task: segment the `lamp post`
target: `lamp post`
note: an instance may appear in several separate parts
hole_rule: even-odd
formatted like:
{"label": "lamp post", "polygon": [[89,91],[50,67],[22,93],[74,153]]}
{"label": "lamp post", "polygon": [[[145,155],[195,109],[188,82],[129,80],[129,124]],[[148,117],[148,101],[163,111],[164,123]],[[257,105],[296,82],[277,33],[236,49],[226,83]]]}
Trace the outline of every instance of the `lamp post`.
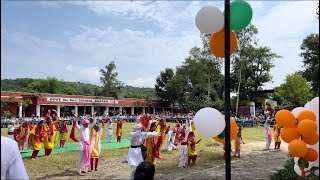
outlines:
{"label": "lamp post", "polygon": [[227,180],[231,180],[231,160],[230,153],[231,149],[230,138],[230,0],[225,0],[225,5],[224,3],[225,9],[224,23],[225,25],[225,76],[225,120],[226,124],[225,131],[225,150],[226,154],[225,165],[226,163],[225,170],[225,179]]}

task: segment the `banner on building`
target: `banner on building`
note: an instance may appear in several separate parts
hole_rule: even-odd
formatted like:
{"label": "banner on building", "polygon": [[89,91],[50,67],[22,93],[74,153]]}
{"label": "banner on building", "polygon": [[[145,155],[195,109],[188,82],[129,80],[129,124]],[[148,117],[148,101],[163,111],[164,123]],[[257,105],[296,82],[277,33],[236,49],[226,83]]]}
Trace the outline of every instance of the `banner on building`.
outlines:
{"label": "banner on building", "polygon": [[47,101],[52,102],[61,102],[72,103],[76,102],[81,103],[93,103],[110,104],[118,104],[118,101],[116,100],[112,100],[96,99],[90,99],[74,98],[68,98],[52,97],[47,97]]}

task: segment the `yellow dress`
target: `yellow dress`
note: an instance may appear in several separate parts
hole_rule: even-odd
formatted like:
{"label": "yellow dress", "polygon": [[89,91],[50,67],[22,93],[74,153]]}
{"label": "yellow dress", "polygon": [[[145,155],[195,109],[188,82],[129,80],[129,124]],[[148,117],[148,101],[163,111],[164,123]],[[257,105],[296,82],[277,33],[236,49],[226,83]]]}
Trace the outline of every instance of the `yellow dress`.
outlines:
{"label": "yellow dress", "polygon": [[41,150],[42,148],[42,142],[38,143],[36,142],[36,138],[37,138],[35,134],[35,133],[37,126],[38,125],[34,125],[31,131],[30,132],[30,136],[31,144],[30,148],[33,150]]}
{"label": "yellow dress", "polygon": [[280,125],[276,124],[274,126],[274,135],[273,133],[275,142],[281,142],[281,137],[279,133],[278,135],[279,126]]}
{"label": "yellow dress", "polygon": [[[167,138],[167,136],[164,132],[160,137],[154,137],[157,142],[158,138],[162,137],[160,138],[162,138],[162,143],[160,145],[160,150],[164,141],[165,142]],[[162,126],[158,125],[155,131],[156,132],[160,132],[161,131],[161,127]]]}
{"label": "yellow dress", "polygon": [[156,159],[153,155],[153,149],[152,142],[152,138],[148,138],[146,139],[147,143],[146,142],[147,153],[146,162],[149,162],[154,164],[155,167],[156,165]]}
{"label": "yellow dress", "polygon": [[188,149],[188,156],[193,156],[197,155],[196,149],[192,149],[191,147],[191,143],[192,142],[188,141],[188,147],[187,145]]}
{"label": "yellow dress", "polygon": [[99,158],[100,154],[101,145],[100,140],[100,133],[96,133],[92,134],[95,136],[94,142],[90,156],[92,158]]}
{"label": "yellow dress", "polygon": [[[53,149],[55,147],[54,138],[55,138],[54,134],[52,136],[46,135],[48,136],[44,137],[44,148],[47,149]],[[44,125],[44,129],[47,133],[49,130],[49,129],[48,125]],[[53,124],[52,126],[53,130],[53,132],[55,132],[56,128]]]}
{"label": "yellow dress", "polygon": [[191,131],[195,133],[196,129],[195,128],[193,120],[191,123]]}

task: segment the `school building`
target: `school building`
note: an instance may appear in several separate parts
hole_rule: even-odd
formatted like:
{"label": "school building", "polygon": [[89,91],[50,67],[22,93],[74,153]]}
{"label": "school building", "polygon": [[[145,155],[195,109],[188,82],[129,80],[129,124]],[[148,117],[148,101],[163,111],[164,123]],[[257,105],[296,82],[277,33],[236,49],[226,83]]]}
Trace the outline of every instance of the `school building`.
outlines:
{"label": "school building", "polygon": [[[154,114],[158,112],[168,111],[172,111],[172,105],[169,101],[148,100],[144,99],[128,98],[123,98],[115,99],[111,97],[93,96],[68,95],[60,94],[34,93],[19,92],[15,92],[1,91],[1,117],[5,117],[5,110],[7,115],[9,111],[12,117],[16,116],[21,117],[24,115],[29,118],[33,114],[36,116],[43,117],[47,113],[49,109],[55,109],[59,117],[62,116],[68,116],[73,114],[77,114],[81,115],[86,114],[91,114],[97,111],[99,115],[104,113],[108,115],[120,114],[123,115],[135,115],[143,113],[152,113]],[[33,102],[24,109],[21,103],[19,103],[28,99],[29,99]]]}

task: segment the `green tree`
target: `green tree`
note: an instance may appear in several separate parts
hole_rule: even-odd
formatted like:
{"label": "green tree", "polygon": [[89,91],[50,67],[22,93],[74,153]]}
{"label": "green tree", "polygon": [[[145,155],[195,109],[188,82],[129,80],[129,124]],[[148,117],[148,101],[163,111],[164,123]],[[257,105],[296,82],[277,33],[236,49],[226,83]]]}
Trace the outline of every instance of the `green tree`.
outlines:
{"label": "green tree", "polygon": [[155,89],[157,96],[164,100],[170,100],[172,99],[170,90],[167,88],[169,88],[169,84],[172,79],[174,76],[174,70],[169,68],[164,69],[166,70],[160,72],[160,74],[157,78],[156,80]]}
{"label": "green tree", "polygon": [[311,83],[312,90],[314,95],[317,96],[319,95],[319,34],[310,34],[304,39],[302,44],[300,48],[301,48],[302,52],[300,55],[303,59],[305,70],[301,71],[302,75]]}
{"label": "green tree", "polygon": [[276,94],[277,94],[282,98],[286,105],[302,106],[310,100],[312,95],[310,91],[311,90],[310,86],[305,78],[303,77],[298,73],[292,73],[294,74],[287,75],[285,82],[286,83],[281,84],[280,87],[276,88]]}
{"label": "green tree", "polygon": [[[103,85],[103,88],[101,94],[108,97],[114,97],[114,101],[119,98],[119,94],[123,85],[117,78],[118,74],[119,73],[113,71],[117,68],[114,62],[115,61],[112,61],[107,65],[106,65],[104,69],[100,69],[100,71],[101,75],[100,80]],[[114,116],[115,114],[115,102],[114,104]]]}
{"label": "green tree", "polygon": [[77,90],[73,87],[72,86],[68,86],[64,89],[63,94],[72,95],[76,95],[77,94]]}
{"label": "green tree", "polygon": [[11,103],[12,103],[15,97],[14,96],[10,96],[7,100],[8,101],[1,101],[1,109]]}
{"label": "green tree", "polygon": [[273,62],[275,58],[281,58],[275,53],[273,53],[269,47],[255,47],[251,45],[247,46],[242,54],[241,63],[241,68],[239,63],[234,63],[234,69],[241,69],[241,79],[242,85],[239,94],[240,98],[255,101],[262,96],[257,93],[262,90],[262,86],[267,82],[271,82],[272,78],[270,71],[274,66]]}
{"label": "green tree", "polygon": [[232,71],[231,72],[231,84],[235,86],[231,86],[232,91],[237,93],[236,108],[236,115],[238,112],[238,106],[240,95],[240,93],[241,83],[246,80],[242,78],[242,73],[243,69],[242,65],[243,61],[242,60],[247,48],[250,46],[257,45],[258,38],[257,40],[256,36],[258,33],[258,31],[256,27],[252,24],[250,24],[250,25],[243,29],[244,30],[238,31],[236,32],[237,42],[238,44],[236,52],[231,56]]}

